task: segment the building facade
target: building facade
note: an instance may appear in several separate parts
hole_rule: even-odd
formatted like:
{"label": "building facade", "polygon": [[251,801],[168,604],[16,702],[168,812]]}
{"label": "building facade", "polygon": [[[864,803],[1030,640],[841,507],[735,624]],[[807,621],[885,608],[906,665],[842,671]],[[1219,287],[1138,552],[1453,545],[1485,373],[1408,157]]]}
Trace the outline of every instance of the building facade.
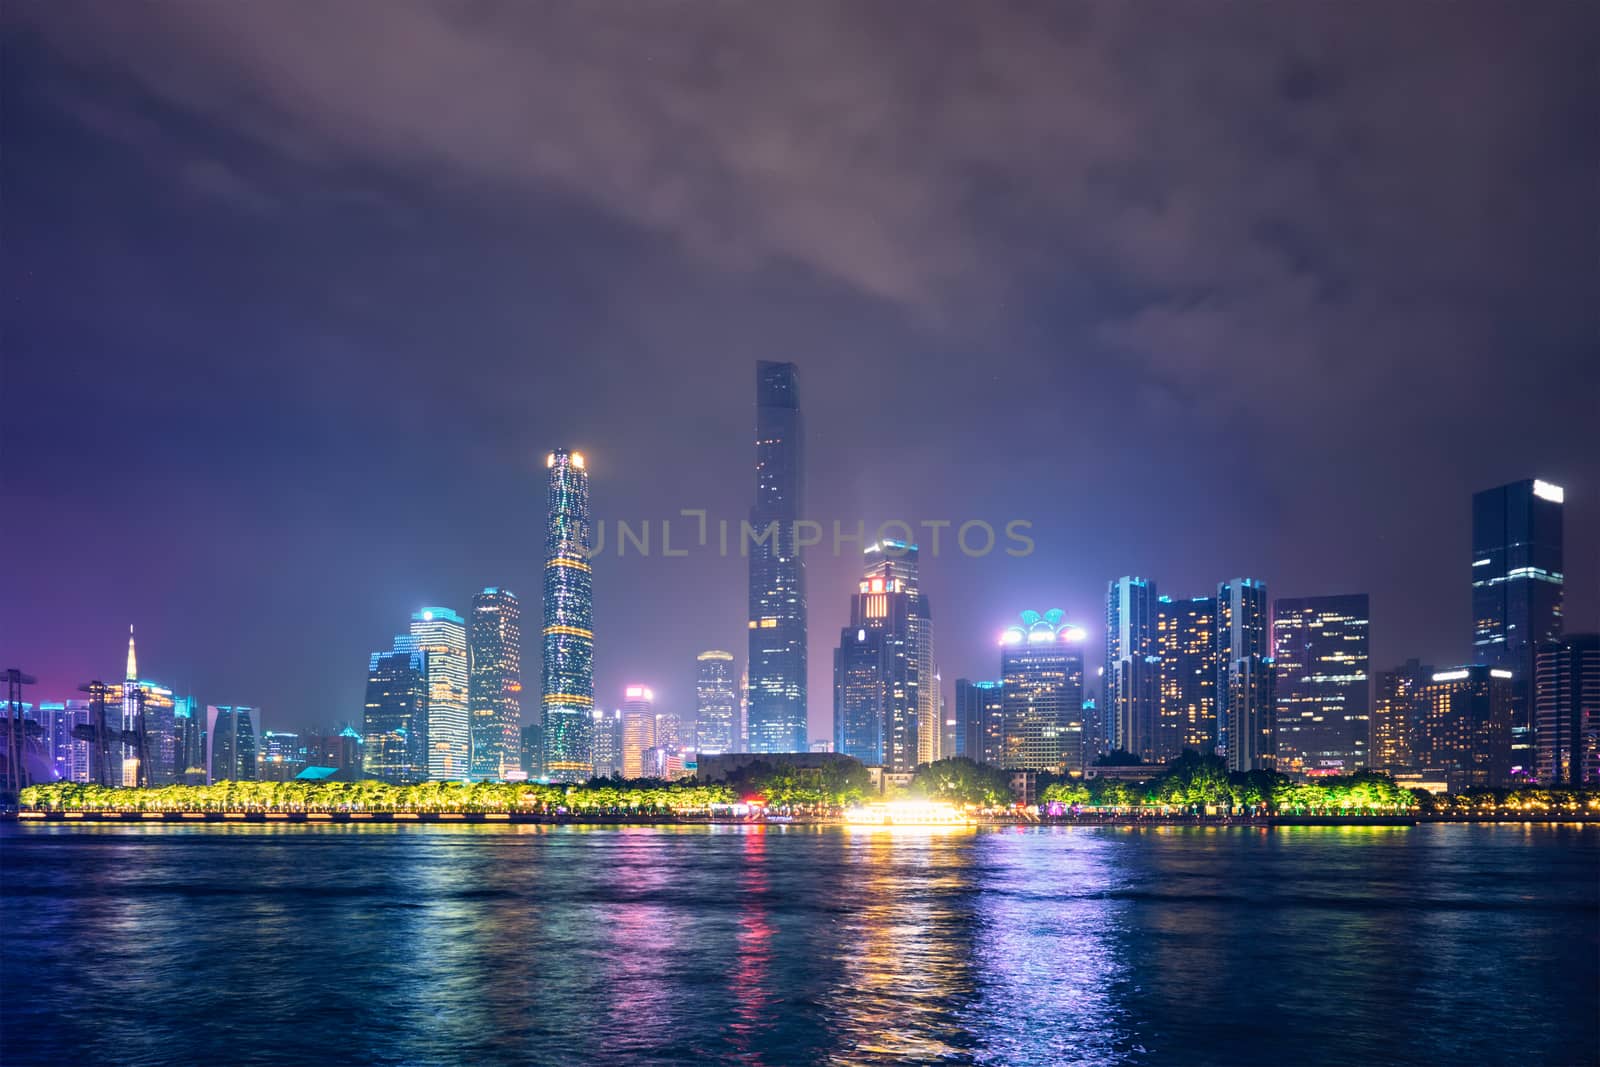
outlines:
{"label": "building facade", "polygon": [[363,719],[363,764],[366,775],[394,784],[413,784],[426,780],[429,775],[427,731],[429,688],[425,653],[416,651],[374,652],[370,658]]}
{"label": "building facade", "polygon": [[465,620],[453,610],[437,606],[424,608],[412,614],[409,632],[396,638],[395,651],[423,652],[428,690],[426,739],[429,777],[434,780],[465,781],[469,778],[471,740],[468,710],[469,671]]}
{"label": "building facade", "polygon": [[695,682],[696,699],[695,740],[694,746],[697,753],[720,755],[736,751],[738,746],[738,703],[732,653],[724,650],[707,650],[697,655]]}
{"label": "building facade", "polygon": [[1376,674],[1374,699],[1371,722],[1370,761],[1372,769],[1387,773],[1410,770],[1419,766],[1416,760],[1417,736],[1426,714],[1425,690],[1436,670],[1430,665],[1422,665],[1418,659],[1411,659],[1399,667]]}
{"label": "building facade", "polygon": [[998,681],[974,680],[959,678],[955,685],[955,755],[968,757],[976,762],[998,766],[1002,765],[1004,748],[1004,713],[1002,684]]}
{"label": "building facade", "polygon": [[471,778],[482,781],[506,780],[521,775],[520,732],[521,708],[521,616],[519,599],[509,590],[489,586],[474,596],[470,612],[468,705],[471,740]]}
{"label": "building facade", "polygon": [[1097,714],[1086,723],[1088,760],[1118,749],[1135,754],[1149,762],[1159,762],[1177,753],[1178,737],[1168,737],[1160,711],[1159,601],[1155,583],[1142,577],[1126,576],[1108,582],[1106,601],[1106,632],[1101,695],[1096,705]]}
{"label": "building facade", "polygon": [[749,751],[760,753],[800,753],[808,751],[807,688],[807,619],[804,563],[796,539],[796,522],[803,516],[804,470],[803,424],[799,403],[797,370],[794,364],[762,361],[757,364],[756,495],[748,526],[753,533],[742,539],[741,548],[748,553],[749,577],[748,647],[749,705]]}
{"label": "building facade", "polygon": [[843,628],[834,659],[834,750],[895,773],[908,771],[941,755],[938,689],[932,658],[932,621],[927,600],[920,592],[917,546],[901,541],[883,541],[869,546],[864,552],[864,573],[852,598],[849,624]]}
{"label": "building facade", "polygon": [[1277,599],[1272,618],[1275,695],[1276,767],[1279,772],[1312,776],[1345,775],[1369,768],[1371,685],[1369,669],[1369,597],[1365,594]]}
{"label": "building facade", "polygon": [[1176,734],[1180,748],[1192,749],[1204,755],[1212,752],[1217,746],[1217,649],[1215,635],[1217,619],[1217,600],[1213,597],[1198,597],[1175,601],[1164,597],[1158,601],[1157,623],[1160,670],[1160,713],[1164,730]]}
{"label": "building facade", "polygon": [[1558,640],[1562,634],[1564,489],[1539,479],[1526,479],[1474,494],[1472,505],[1472,536],[1471,583],[1473,614],[1473,662],[1513,671],[1514,717],[1518,726],[1531,725],[1534,654],[1540,644]]}
{"label": "building facade", "polygon": [[1424,716],[1416,737],[1414,754],[1419,766],[1444,770],[1451,793],[1472,788],[1500,787],[1510,783],[1511,751],[1511,729],[1513,722],[1513,671],[1504,668],[1472,665],[1434,672],[1424,690]]}
{"label": "building facade", "polygon": [[1218,716],[1218,750],[1233,772],[1275,768],[1274,683],[1268,627],[1266,589],[1264,582],[1243,577],[1218,584],[1217,615],[1214,630],[1216,643]]}
{"label": "building facade", "polygon": [[207,709],[207,732],[210,742],[207,784],[223,781],[254,781],[258,779],[258,759],[256,725],[259,720],[259,712],[254,708],[242,705],[209,705]]}
{"label": "building facade", "polygon": [[1600,634],[1574,634],[1560,641],[1541,644],[1536,651],[1534,675],[1534,708],[1537,752],[1536,775],[1542,784],[1592,788],[1600,785]]}
{"label": "building facade", "polygon": [[593,715],[593,773],[595,777],[607,778],[624,775],[623,752],[623,712],[619,709],[610,710],[596,709]]}
{"label": "building facade", "polygon": [[546,456],[549,477],[544,580],[544,611],[541,714],[542,770],[551,781],[587,781],[593,771],[591,730],[594,705],[593,656],[594,649],[589,478],[583,454],[559,448]]}
{"label": "building facade", "polygon": [[1083,733],[1084,676],[1083,631],[1064,622],[1064,612],[1053,609],[1042,614],[1032,611],[1022,612],[1022,624],[1009,627],[1001,637],[1001,687],[1003,730],[1001,761],[1005,769],[1081,774],[1085,760]]}
{"label": "building facade", "polygon": [[655,728],[654,695],[650,688],[640,685],[632,685],[625,688],[621,716],[621,760],[623,777],[629,779],[647,777],[646,752],[656,746]]}

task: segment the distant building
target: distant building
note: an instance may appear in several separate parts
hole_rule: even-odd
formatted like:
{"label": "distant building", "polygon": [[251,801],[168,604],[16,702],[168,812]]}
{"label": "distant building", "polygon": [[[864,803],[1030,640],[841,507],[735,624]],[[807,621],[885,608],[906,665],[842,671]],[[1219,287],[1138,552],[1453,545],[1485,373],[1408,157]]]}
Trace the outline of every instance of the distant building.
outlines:
{"label": "distant building", "polygon": [[594,649],[589,484],[585,458],[580,452],[558,449],[547,454],[546,464],[549,475],[547,520],[545,541],[542,715],[543,772],[554,781],[587,781],[593,771],[591,731],[594,705],[593,659]]}
{"label": "distant building", "polygon": [[749,748],[762,753],[803,752],[807,746],[807,610],[804,562],[796,542],[795,524],[804,514],[803,423],[799,404],[797,367],[791,363],[760,361],[757,366],[756,397],[756,495],[749,522],[754,533],[748,546],[749,600],[748,606]]}
{"label": "distant building", "polygon": [[1160,761],[1179,752],[1179,738],[1168,729],[1160,714],[1160,661],[1158,639],[1158,600],[1155,582],[1140,577],[1124,576],[1108,583],[1107,596],[1103,693],[1094,719],[1087,722],[1087,762],[1110,751],[1123,750],[1150,761]]}
{"label": "distant building", "polygon": [[604,778],[623,775],[624,770],[623,755],[623,712],[619,710],[606,711],[601,708],[594,711],[593,748],[594,776]]}
{"label": "distant building", "polygon": [[421,609],[412,615],[409,633],[396,637],[395,650],[423,652],[428,688],[427,725],[428,777],[435,780],[464,781],[469,777],[470,731],[467,706],[469,673],[465,620],[450,608],[434,606]]}
{"label": "distant building", "polygon": [[1218,745],[1217,700],[1218,678],[1216,632],[1218,603],[1216,597],[1198,597],[1175,601],[1162,596],[1157,607],[1157,637],[1160,659],[1160,713],[1164,734],[1176,733],[1178,746],[1208,755]]}
{"label": "distant building", "polygon": [[861,765],[859,761],[844,754],[799,752],[775,754],[748,753],[709,755],[698,760],[697,779],[716,784],[740,777],[746,772],[758,766],[780,764],[803,773],[819,771],[830,767],[842,769]]}
{"label": "distant building", "polygon": [[631,685],[625,688],[622,709],[622,776],[631,779],[651,776],[647,767],[645,753],[656,746],[655,728],[654,695],[650,688],[640,685]]}
{"label": "distant building", "polygon": [[542,763],[543,755],[542,728],[538,722],[522,726],[520,733],[522,757],[522,765],[529,780],[544,778]]}
{"label": "distant building", "polygon": [[738,751],[738,702],[733,674],[733,653],[721,650],[707,650],[696,656],[696,697],[695,748],[701,754],[722,754]]}
{"label": "distant building", "polygon": [[396,651],[373,654],[370,659],[363,720],[363,756],[365,772],[372,777],[395,784],[412,784],[426,780],[429,774],[427,737],[429,691],[426,653],[418,651]]}
{"label": "distant building", "polygon": [[1600,634],[1573,634],[1560,641],[1541,644],[1536,651],[1534,678],[1534,701],[1537,747],[1537,777],[1542,784],[1589,788],[1600,786]]}
{"label": "distant building", "polygon": [[1472,505],[1472,538],[1471,583],[1473,611],[1473,660],[1477,663],[1513,671],[1514,718],[1519,726],[1531,724],[1534,657],[1537,645],[1557,640],[1562,636],[1564,490],[1559,486],[1537,479],[1526,479],[1474,494]]}
{"label": "distant building", "polygon": [[1365,594],[1277,599],[1273,614],[1273,660],[1276,673],[1275,688],[1276,770],[1313,776],[1347,775],[1369,767],[1371,684],[1369,673],[1369,597]]}
{"label": "distant building", "polygon": [[140,691],[140,706],[143,719],[145,760],[148,784],[157,787],[173,784],[179,781],[179,744],[175,714],[175,698],[171,689],[153,681],[141,680],[138,684]]}
{"label": "distant building", "polygon": [[739,727],[738,744],[735,751],[740,753],[749,752],[749,677],[748,668],[741,671],[739,687]]}
{"label": "distant building", "polygon": [[841,632],[840,643],[834,653],[834,751],[859,759],[864,765],[881,766],[885,764],[885,727],[890,718],[888,707],[888,666],[891,656],[886,650],[887,638],[884,630],[846,627]]}
{"label": "distant building", "polygon": [[1215,632],[1218,679],[1218,749],[1233,772],[1275,768],[1276,744],[1274,689],[1275,676],[1268,633],[1266,585],[1254,579],[1242,578],[1219,583]]}
{"label": "distant building", "polygon": [[[933,622],[931,606],[920,585],[920,550],[916,544],[894,539],[881,539],[863,550],[864,571],[857,595],[863,597],[861,620],[854,618],[855,597],[852,604],[852,624],[857,626],[878,623],[890,632],[889,643],[903,645],[906,666],[903,672],[915,744],[908,752],[905,769],[942,758],[939,706],[939,692],[933,647]],[[886,602],[875,600],[880,583]],[[896,732],[885,731],[892,748]],[[898,703],[892,690],[889,695],[891,705]],[[903,607],[893,603],[903,596]],[[883,614],[874,614],[881,606]]]}
{"label": "distant building", "polygon": [[1425,714],[1416,740],[1414,756],[1419,766],[1444,770],[1452,792],[1471,788],[1504,786],[1510,781],[1513,672],[1505,668],[1471,665],[1435,672],[1424,690]]}
{"label": "distant building", "polygon": [[253,781],[258,779],[256,722],[260,718],[257,709],[241,705],[209,705],[207,709],[207,732],[210,739],[210,761],[208,765],[208,784],[223,781]]}
{"label": "distant building", "polygon": [[1004,757],[1004,712],[1001,683],[997,681],[981,681],[959,678],[955,684],[955,755],[968,757],[976,762],[1000,766]]}
{"label": "distant building", "polygon": [[1415,747],[1417,735],[1426,716],[1427,702],[1425,691],[1435,670],[1431,665],[1423,665],[1416,659],[1410,659],[1400,667],[1377,674],[1371,724],[1370,766],[1375,770],[1392,773],[1417,767]]}
{"label": "distant building", "polygon": [[810,747],[809,751],[812,753],[832,753],[834,750],[832,741],[827,739],[813,739],[810,743]]}
{"label": "distant building", "polygon": [[336,731],[307,733],[301,736],[301,749],[307,766],[331,769],[333,780],[350,781],[364,777],[364,744],[362,735],[351,726],[345,725]]}
{"label": "distant building", "polygon": [[75,738],[74,731],[77,726],[87,726],[90,721],[89,705],[87,701],[74,699],[62,702],[41,702],[38,709],[39,719],[44,730],[45,749],[58,780],[79,783],[90,782],[89,742]]}
{"label": "distant building", "polygon": [[207,733],[207,718],[204,706],[193,695],[174,699],[174,730],[177,741],[176,778],[185,785],[203,785],[206,781],[209,747]]}
{"label": "distant building", "polygon": [[473,597],[468,635],[469,655],[468,707],[471,739],[471,778],[482,781],[505,780],[518,776],[522,772],[519,730],[522,713],[521,640],[521,615],[519,599],[510,590],[488,586]]}
{"label": "distant building", "polygon": [[1001,672],[1004,732],[1002,764],[1006,769],[1081,774],[1084,763],[1083,728],[1084,676],[1083,631],[1064,622],[1064,613],[1055,608],[1042,614],[1032,611],[1022,612],[1022,624],[1009,627],[1001,637]]}
{"label": "distant building", "polygon": [[308,765],[301,737],[298,733],[262,730],[260,737],[258,764],[258,778],[264,781],[283,782],[293,780]]}

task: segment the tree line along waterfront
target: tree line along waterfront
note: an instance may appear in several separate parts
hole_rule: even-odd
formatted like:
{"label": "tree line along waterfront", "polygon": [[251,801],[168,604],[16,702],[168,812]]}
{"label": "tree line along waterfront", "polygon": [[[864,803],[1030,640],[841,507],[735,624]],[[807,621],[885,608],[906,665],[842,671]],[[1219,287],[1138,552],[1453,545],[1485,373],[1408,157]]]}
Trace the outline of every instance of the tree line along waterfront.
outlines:
{"label": "tree line along waterfront", "polygon": [[[763,762],[733,782],[595,779],[583,784],[427,782],[404,786],[381,782],[229,781],[139,789],[61,782],[30,786],[19,797],[27,812],[252,813],[280,812],[515,813],[553,817],[708,817],[713,815],[830,817],[867,802],[883,799],[863,767],[799,768],[781,761]],[[1462,815],[1510,814],[1600,817],[1600,791],[1529,787],[1438,795],[1404,788],[1386,775],[1372,773],[1299,781],[1267,771],[1229,772],[1221,759],[1190,752],[1162,766],[1152,766],[1145,781],[1126,776],[1036,781],[1028,803],[1013,794],[1014,774],[958,757],[921,766],[909,783],[889,796],[942,802],[975,815],[1037,817],[1111,816]]]}

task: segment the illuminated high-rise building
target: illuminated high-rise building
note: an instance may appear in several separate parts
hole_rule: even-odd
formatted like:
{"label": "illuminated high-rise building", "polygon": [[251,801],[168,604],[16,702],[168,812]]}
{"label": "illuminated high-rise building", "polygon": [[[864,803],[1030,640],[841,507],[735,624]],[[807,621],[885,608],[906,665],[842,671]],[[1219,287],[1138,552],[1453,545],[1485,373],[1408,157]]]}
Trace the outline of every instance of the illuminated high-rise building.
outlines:
{"label": "illuminated high-rise building", "polygon": [[409,634],[396,637],[395,650],[425,652],[424,662],[428,687],[427,722],[426,730],[429,777],[434,780],[465,781],[469,778],[470,730],[468,712],[468,687],[469,675],[465,620],[451,609],[435,606],[421,609],[412,615]]}
{"label": "illuminated high-rise building", "polygon": [[177,741],[176,777],[178,782],[188,785],[205,785],[208,748],[205,709],[193,695],[174,699],[174,730]]}
{"label": "illuminated high-rise building", "polygon": [[1209,755],[1217,745],[1217,648],[1215,638],[1217,603],[1215,597],[1199,597],[1177,600],[1161,597],[1157,609],[1157,641],[1161,659],[1160,682],[1160,714],[1164,731],[1177,734],[1179,747]]}
{"label": "illuminated high-rise building", "polygon": [[737,751],[738,712],[733,673],[733,653],[721,650],[707,650],[696,656],[696,701],[695,748],[698,754],[720,755]]}
{"label": "illuminated high-rise building", "polygon": [[1021,624],[1009,627],[1001,636],[1002,714],[1003,724],[1002,765],[1008,769],[1081,775],[1085,760],[1083,733],[1084,675],[1084,631],[1065,622],[1062,610],[1052,609],[1042,614],[1034,611],[1023,611]]}
{"label": "illuminated high-rise building", "polygon": [[43,729],[45,750],[57,777],[63,781],[85,783],[89,782],[89,759],[88,742],[75,737],[74,730],[79,725],[88,726],[90,718],[88,701],[69,700],[62,702],[40,702],[38,709],[38,719]]}
{"label": "illuminated high-rise building", "polygon": [[1534,659],[1536,646],[1559,639],[1562,633],[1564,489],[1539,479],[1528,479],[1477,493],[1473,496],[1471,581],[1473,613],[1473,662],[1513,671],[1513,713],[1516,726],[1531,726]]}
{"label": "illuminated high-rise building", "polygon": [[1218,713],[1218,749],[1233,772],[1275,768],[1274,686],[1275,678],[1269,641],[1265,583],[1242,577],[1218,584],[1215,627]]}
{"label": "illuminated high-rise building", "polygon": [[623,758],[623,711],[596,709],[593,715],[592,749],[593,753],[593,776],[603,778],[620,776],[624,773]]}
{"label": "illuminated high-rise building", "polygon": [[958,678],[955,684],[955,731],[954,756],[964,756],[976,762],[998,766],[1002,764],[1004,745],[1004,711],[1001,682],[997,681],[980,681]]}
{"label": "illuminated high-rise building", "polygon": [[864,553],[864,574],[851,601],[851,615],[835,654],[834,750],[893,772],[905,772],[939,757],[938,695],[932,660],[932,619],[918,583],[918,546],[899,541],[883,541],[869,546]]}
{"label": "illuminated high-rise building", "polygon": [[544,774],[554,781],[585,781],[592,775],[593,653],[594,649],[589,478],[583,454],[559,448],[546,456],[549,479],[545,552],[541,719]]}
{"label": "illuminated high-rise building", "polygon": [[1086,745],[1090,758],[1115,750],[1126,751],[1148,762],[1160,762],[1179,753],[1179,736],[1167,730],[1160,713],[1160,658],[1158,640],[1158,600],[1155,582],[1139,577],[1126,576],[1108,582],[1104,668],[1098,714],[1086,723]]}
{"label": "illuminated high-rise building", "polygon": [[1276,769],[1283,773],[1302,773],[1309,776],[1348,775],[1369,767],[1371,689],[1369,671],[1369,597],[1365,594],[1279,599],[1275,602],[1272,620],[1275,700]]}
{"label": "illuminated high-rise building", "polygon": [[1376,674],[1370,734],[1370,768],[1387,773],[1417,767],[1415,746],[1426,712],[1424,691],[1436,670],[1414,658],[1399,667]]}
{"label": "illuminated high-rise building", "polygon": [[1548,785],[1592,788],[1600,785],[1600,634],[1571,634],[1560,641],[1541,644],[1536,651],[1534,681],[1534,713],[1537,754],[1536,771],[1539,782]]}
{"label": "illuminated high-rise building", "polygon": [[1420,766],[1444,770],[1450,791],[1503,786],[1510,782],[1513,672],[1506,668],[1470,665],[1434,672],[1424,690],[1424,715],[1415,740],[1415,759]]}
{"label": "illuminated high-rise building", "polygon": [[140,691],[140,707],[143,723],[145,760],[145,777],[148,784],[157,787],[178,783],[179,744],[175,714],[175,697],[171,689],[149,680],[141,680],[138,684]]}
{"label": "illuminated high-rise building", "polygon": [[210,743],[207,776],[208,784],[223,781],[255,781],[258,777],[256,726],[259,720],[259,710],[243,705],[208,705],[207,710],[207,735]]}
{"label": "illuminated high-rise building", "polygon": [[130,623],[125,678],[121,688],[121,728],[125,737],[120,747],[120,786],[131,787],[149,784],[146,775],[149,766],[141,766],[142,753],[138,742],[129,743],[126,737],[139,735],[143,729],[142,703],[144,694],[137,681],[137,665],[133,627]]}
{"label": "illuminated high-rise building", "polygon": [[808,751],[807,686],[807,618],[804,563],[796,541],[796,523],[803,515],[804,468],[803,455],[803,426],[798,398],[797,368],[791,363],[760,361],[757,366],[756,497],[748,522],[752,533],[740,543],[748,555],[749,577],[748,647],[749,701],[749,750],[758,753],[804,753]]}
{"label": "illuminated high-rise building", "polygon": [[473,597],[470,616],[469,641],[470,660],[468,702],[471,738],[471,777],[476,780],[507,780],[520,775],[521,665],[520,600],[509,590],[489,586]]}
{"label": "illuminated high-rise building", "polygon": [[739,686],[739,728],[737,753],[746,753],[750,752],[749,743],[749,674],[747,666],[741,672]]}
{"label": "illuminated high-rise building", "polygon": [[414,784],[428,779],[428,710],[429,688],[426,653],[418,651],[375,652],[370,658],[363,721],[363,770],[369,776],[394,784]]}
{"label": "illuminated high-rise building", "polygon": [[645,753],[656,746],[654,703],[654,694],[650,688],[640,685],[630,685],[625,688],[621,719],[621,760],[623,777],[630,779],[646,777]]}

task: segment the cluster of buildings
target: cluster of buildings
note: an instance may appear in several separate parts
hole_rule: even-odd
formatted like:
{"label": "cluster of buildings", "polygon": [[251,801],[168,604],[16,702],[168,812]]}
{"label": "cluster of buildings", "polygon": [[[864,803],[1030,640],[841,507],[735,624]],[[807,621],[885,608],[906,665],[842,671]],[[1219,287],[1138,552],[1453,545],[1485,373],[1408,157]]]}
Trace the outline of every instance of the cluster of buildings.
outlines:
{"label": "cluster of buildings", "polygon": [[36,722],[51,777],[131,785],[265,778],[374,777],[392,782],[673,777],[694,773],[702,756],[833,751],[897,777],[940,758],[962,756],[1011,770],[1090,775],[1165,761],[1188,749],[1219,754],[1233,771],[1270,770],[1311,777],[1380,769],[1414,785],[1441,790],[1520,783],[1600,785],[1600,637],[1562,632],[1562,488],[1533,478],[1475,494],[1472,515],[1472,626],[1462,663],[1370,671],[1368,596],[1358,594],[1269,599],[1266,584],[1250,577],[1221,581],[1213,594],[1173,599],[1145,577],[1125,576],[1108,582],[1103,643],[1090,664],[1088,632],[1056,610],[1027,611],[1000,636],[995,678],[957,679],[948,705],[934,656],[934,627],[916,543],[886,539],[869,545],[833,658],[833,737],[811,742],[808,728],[806,571],[797,529],[804,512],[803,425],[795,365],[761,361],[756,374],[756,480],[750,527],[773,532],[748,544],[748,642],[743,673],[730,650],[709,649],[696,656],[694,713],[658,707],[651,687],[630,684],[610,711],[597,704],[594,684],[593,549],[587,463],[581,452],[558,448],[546,456],[548,502],[542,591],[541,694],[533,724],[523,724],[521,600],[510,590],[491,586],[473,595],[466,617],[443,605],[417,610],[389,648],[371,653],[361,722],[323,735],[262,732],[258,708],[199,704],[137,674],[131,631],[125,681],[86,685],[87,699],[26,706],[13,695],[12,714]]}

